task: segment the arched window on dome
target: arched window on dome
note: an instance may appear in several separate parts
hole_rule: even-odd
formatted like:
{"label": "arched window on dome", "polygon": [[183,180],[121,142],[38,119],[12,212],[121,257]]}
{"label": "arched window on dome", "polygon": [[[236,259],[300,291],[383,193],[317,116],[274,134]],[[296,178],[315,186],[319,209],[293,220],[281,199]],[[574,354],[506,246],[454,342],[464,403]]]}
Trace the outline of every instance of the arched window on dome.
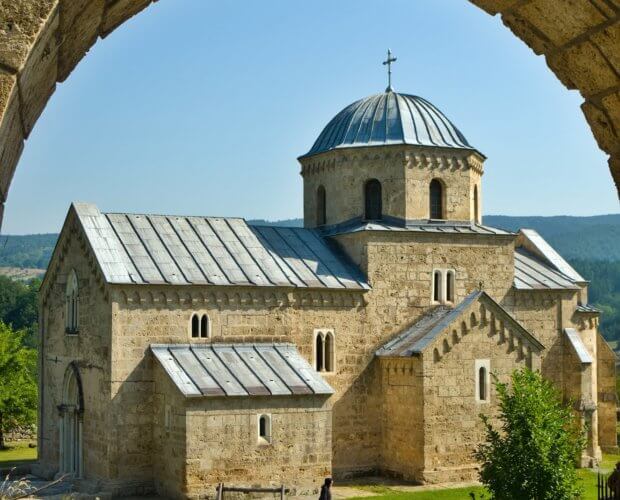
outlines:
{"label": "arched window on dome", "polygon": [[371,179],[366,182],[364,191],[365,197],[365,214],[364,218],[367,220],[380,220],[382,217],[382,187],[380,182],[376,179]]}
{"label": "arched window on dome", "polygon": [[433,179],[430,184],[429,189],[429,211],[430,219],[444,219],[444,212],[443,208],[444,200],[444,189],[442,183],[437,179]]}
{"label": "arched window on dome", "polygon": [[324,186],[320,185],[317,189],[316,202],[316,222],[317,226],[321,226],[326,224],[326,192]]}
{"label": "arched window on dome", "polygon": [[479,206],[478,191],[478,187],[474,186],[473,198],[474,212],[474,222],[476,223],[480,223]]}

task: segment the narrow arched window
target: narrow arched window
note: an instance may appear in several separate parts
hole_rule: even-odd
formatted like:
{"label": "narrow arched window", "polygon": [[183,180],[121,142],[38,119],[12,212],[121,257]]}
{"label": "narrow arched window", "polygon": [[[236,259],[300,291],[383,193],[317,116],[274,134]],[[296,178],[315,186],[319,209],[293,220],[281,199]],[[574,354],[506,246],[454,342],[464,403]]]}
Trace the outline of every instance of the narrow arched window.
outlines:
{"label": "narrow arched window", "polygon": [[473,198],[474,212],[474,220],[475,224],[480,222],[479,211],[478,189],[477,187],[478,186],[474,186]]}
{"label": "narrow arched window", "polygon": [[443,210],[443,200],[444,196],[442,183],[438,179],[433,179],[430,184],[429,191],[429,197],[430,205],[429,207],[430,219],[444,219]]}
{"label": "narrow arched window", "polygon": [[259,443],[264,444],[271,443],[271,417],[268,415],[260,415],[258,419],[258,435]]}
{"label": "narrow arched window", "polygon": [[67,281],[65,299],[66,304],[65,307],[65,319],[66,333],[71,334],[78,334],[79,310],[78,311],[79,299],[79,295],[78,280],[76,272],[72,269],[69,274]]}
{"label": "narrow arched window", "polygon": [[209,337],[209,319],[207,315],[203,314],[201,318],[200,327],[200,336],[201,338],[205,338]]}
{"label": "narrow arched window", "polygon": [[199,318],[197,314],[193,314],[191,320],[191,334],[192,338],[196,338],[200,337],[200,322]]}
{"label": "narrow arched window", "polygon": [[317,209],[316,218],[316,222],[317,226],[321,226],[326,224],[326,192],[324,186],[320,185],[317,190],[316,201],[316,211]]}
{"label": "narrow arched window", "polygon": [[316,336],[315,345],[315,363],[316,371],[320,372],[324,370],[324,338],[322,333],[318,333]]}
{"label": "narrow arched window", "polygon": [[486,379],[487,373],[485,367],[480,367],[478,377],[478,399],[481,401],[487,401],[487,392]]}
{"label": "narrow arched window", "polygon": [[453,271],[448,271],[446,278],[446,301],[449,302],[454,302],[454,294],[455,280],[455,276]]}
{"label": "narrow arched window", "polygon": [[326,372],[334,372],[334,338],[332,333],[328,332],[325,337],[324,342],[324,347],[325,351],[324,354],[325,360],[324,367]]}
{"label": "narrow arched window", "polygon": [[382,187],[380,182],[376,179],[371,179],[366,182],[364,191],[365,197],[365,220],[378,220],[382,218]]}
{"label": "narrow arched window", "polygon": [[441,300],[441,272],[439,271],[434,271],[433,280],[433,301],[436,302],[440,302]]}

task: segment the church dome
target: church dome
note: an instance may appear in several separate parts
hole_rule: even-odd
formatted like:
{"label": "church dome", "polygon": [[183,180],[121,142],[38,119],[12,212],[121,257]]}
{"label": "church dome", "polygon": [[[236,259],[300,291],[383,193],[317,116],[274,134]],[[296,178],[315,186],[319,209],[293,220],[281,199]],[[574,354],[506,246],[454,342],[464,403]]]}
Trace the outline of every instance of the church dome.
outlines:
{"label": "church dome", "polygon": [[339,148],[367,146],[379,146],[401,144],[466,149],[474,149],[463,135],[440,110],[428,101],[418,96],[397,93],[390,90],[383,93],[372,95],[352,103],[336,115],[326,126],[310,150],[304,157]]}

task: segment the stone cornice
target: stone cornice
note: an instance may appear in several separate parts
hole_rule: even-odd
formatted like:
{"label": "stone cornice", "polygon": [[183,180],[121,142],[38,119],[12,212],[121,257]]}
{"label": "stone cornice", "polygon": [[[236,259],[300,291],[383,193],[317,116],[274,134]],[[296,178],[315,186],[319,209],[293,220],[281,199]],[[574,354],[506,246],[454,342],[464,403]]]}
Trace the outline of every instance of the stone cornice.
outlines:
{"label": "stone cornice", "polygon": [[112,301],[125,305],[147,305],[157,307],[185,307],[189,308],[208,305],[217,307],[264,308],[305,307],[319,308],[323,307],[330,308],[338,307],[347,308],[363,308],[366,304],[367,299],[362,291],[306,290],[297,289],[249,287],[196,286],[191,288],[160,285],[110,285]]}

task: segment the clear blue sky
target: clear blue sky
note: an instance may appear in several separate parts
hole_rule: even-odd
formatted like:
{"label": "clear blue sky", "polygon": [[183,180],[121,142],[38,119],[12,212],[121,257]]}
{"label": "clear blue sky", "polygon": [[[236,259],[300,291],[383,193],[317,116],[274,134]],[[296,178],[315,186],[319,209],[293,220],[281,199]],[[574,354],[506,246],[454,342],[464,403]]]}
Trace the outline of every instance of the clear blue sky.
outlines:
{"label": "clear blue sky", "polygon": [[618,212],[618,201],[603,153],[598,149],[579,107],[582,98],[564,88],[539,58],[495,19],[464,1],[440,0],[253,1],[161,0],[98,43],[64,84],[60,84],[26,145],[10,191],[2,229],[5,234],[59,231],[71,200],[96,202],[102,210],[205,215],[236,215],[251,218],[284,219],[302,215],[302,184],[296,157],[306,152],[327,122],[348,103],[386,88],[386,73],[381,63],[389,46],[398,58],[393,77],[396,90],[423,96],[440,108],[487,158],[483,187],[483,213],[515,215],[587,215]]}

